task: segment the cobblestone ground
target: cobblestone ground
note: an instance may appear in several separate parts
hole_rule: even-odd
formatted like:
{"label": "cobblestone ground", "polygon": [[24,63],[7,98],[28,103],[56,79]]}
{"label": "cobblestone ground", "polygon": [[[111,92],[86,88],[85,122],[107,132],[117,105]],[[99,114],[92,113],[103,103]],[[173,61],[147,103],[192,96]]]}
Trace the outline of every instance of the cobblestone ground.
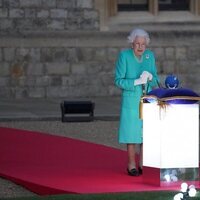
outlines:
{"label": "cobblestone ground", "polygon": [[[25,122],[0,122],[0,126],[3,127],[17,128],[20,129],[37,131],[51,134],[56,135],[64,136],[73,138],[77,138],[84,141],[88,141],[113,147],[121,149],[125,149],[125,145],[119,145],[117,139],[117,135],[118,121],[96,121],[92,122],[72,123],[63,123],[59,121],[27,121]],[[33,193],[20,186],[13,183],[7,180],[0,178],[0,198],[18,197],[37,196]]]}

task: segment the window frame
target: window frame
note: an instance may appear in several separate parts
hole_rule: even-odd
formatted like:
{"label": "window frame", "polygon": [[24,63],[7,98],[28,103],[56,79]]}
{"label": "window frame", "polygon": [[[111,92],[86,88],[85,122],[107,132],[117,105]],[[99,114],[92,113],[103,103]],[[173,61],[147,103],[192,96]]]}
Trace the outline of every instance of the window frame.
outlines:
{"label": "window frame", "polygon": [[[100,18],[100,29],[101,31],[105,31],[109,29],[108,26],[108,22],[110,18],[115,16],[118,14],[117,5],[117,0],[94,0],[94,6],[96,10],[98,10]],[[159,11],[158,0],[148,0],[148,12],[155,16],[155,17],[158,16],[159,12],[163,12],[161,11]],[[190,0],[189,5],[189,12],[193,14],[195,16],[200,16],[200,1],[198,0]],[[168,11],[166,12],[170,12],[172,11]],[[133,12],[135,12],[134,10]]]}

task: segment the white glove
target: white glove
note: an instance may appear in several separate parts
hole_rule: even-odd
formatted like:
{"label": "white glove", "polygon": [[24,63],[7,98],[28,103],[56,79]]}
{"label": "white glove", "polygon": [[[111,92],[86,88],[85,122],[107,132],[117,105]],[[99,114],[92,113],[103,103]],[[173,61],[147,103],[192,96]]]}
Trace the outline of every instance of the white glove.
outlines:
{"label": "white glove", "polygon": [[147,82],[147,78],[143,77],[141,77],[139,78],[134,81],[134,85],[139,85],[148,83]]}
{"label": "white glove", "polygon": [[152,74],[147,71],[143,71],[141,75],[139,76],[142,77],[144,79],[146,79],[151,81],[153,77]]}

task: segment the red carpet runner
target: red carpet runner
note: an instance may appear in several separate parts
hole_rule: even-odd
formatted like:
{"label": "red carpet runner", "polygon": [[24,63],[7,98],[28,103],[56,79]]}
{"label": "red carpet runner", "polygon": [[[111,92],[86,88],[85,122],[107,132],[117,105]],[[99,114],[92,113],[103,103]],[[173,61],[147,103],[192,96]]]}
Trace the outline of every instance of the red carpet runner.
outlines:
{"label": "red carpet runner", "polygon": [[69,138],[28,131],[5,128],[0,128],[0,176],[13,181],[40,195],[58,194],[67,193],[80,193],[78,194],[88,193],[128,192],[139,191],[178,189],[176,188],[163,188],[142,184],[142,176],[138,177],[131,177],[126,174],[126,152],[117,149]]}

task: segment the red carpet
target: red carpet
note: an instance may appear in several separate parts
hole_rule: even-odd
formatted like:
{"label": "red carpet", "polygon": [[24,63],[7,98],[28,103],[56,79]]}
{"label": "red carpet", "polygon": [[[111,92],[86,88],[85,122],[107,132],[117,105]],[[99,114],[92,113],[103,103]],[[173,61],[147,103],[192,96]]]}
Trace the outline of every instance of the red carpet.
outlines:
{"label": "red carpet", "polygon": [[146,185],[142,183],[142,176],[138,177],[131,177],[126,174],[126,152],[117,149],[78,140],[62,137],[28,131],[5,128],[0,128],[0,176],[6,178],[24,186],[30,190],[40,195],[70,193],[97,193],[120,192],[125,192],[159,190],[165,190],[180,189],[167,187],[163,188],[154,186]]}

